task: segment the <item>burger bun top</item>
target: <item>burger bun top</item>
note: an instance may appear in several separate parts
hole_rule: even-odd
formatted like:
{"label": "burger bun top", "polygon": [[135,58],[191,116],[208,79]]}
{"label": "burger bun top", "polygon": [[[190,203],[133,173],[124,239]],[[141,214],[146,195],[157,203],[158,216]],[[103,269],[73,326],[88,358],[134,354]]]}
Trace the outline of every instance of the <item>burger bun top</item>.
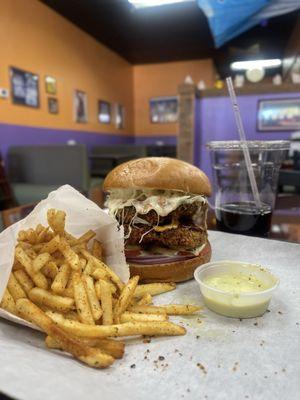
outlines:
{"label": "burger bun top", "polygon": [[208,178],[203,171],[192,165],[186,162],[176,159],[164,157],[147,157],[128,161],[114,168],[106,177],[103,184],[103,190],[109,191],[113,189],[140,189],[144,188],[149,189],[176,190],[188,193],[211,196],[211,186]]}

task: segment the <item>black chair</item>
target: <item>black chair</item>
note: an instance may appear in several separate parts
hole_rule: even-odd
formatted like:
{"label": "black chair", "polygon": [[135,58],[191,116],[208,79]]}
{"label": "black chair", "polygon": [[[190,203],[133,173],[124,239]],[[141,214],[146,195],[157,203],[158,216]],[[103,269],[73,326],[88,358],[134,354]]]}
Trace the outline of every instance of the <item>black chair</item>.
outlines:
{"label": "black chair", "polygon": [[165,157],[176,158],[177,156],[177,150],[176,145],[148,145],[147,148],[147,156],[150,157]]}
{"label": "black chair", "polygon": [[147,156],[146,155],[146,147],[141,145],[112,145],[108,146],[96,146],[92,147],[90,156],[91,174],[94,177],[99,177],[104,178],[107,174],[111,170],[118,165],[129,160]]}

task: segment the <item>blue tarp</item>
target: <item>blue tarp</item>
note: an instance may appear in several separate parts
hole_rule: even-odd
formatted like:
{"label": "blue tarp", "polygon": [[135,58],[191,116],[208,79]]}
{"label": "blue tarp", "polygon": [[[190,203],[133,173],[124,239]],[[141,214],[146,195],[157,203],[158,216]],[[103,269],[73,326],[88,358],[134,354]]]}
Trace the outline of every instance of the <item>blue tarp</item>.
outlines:
{"label": "blue tarp", "polygon": [[264,20],[272,17],[281,15],[300,9],[300,0],[198,0],[198,6],[202,9],[206,16],[214,39],[215,45],[218,48],[231,39],[246,31]]}

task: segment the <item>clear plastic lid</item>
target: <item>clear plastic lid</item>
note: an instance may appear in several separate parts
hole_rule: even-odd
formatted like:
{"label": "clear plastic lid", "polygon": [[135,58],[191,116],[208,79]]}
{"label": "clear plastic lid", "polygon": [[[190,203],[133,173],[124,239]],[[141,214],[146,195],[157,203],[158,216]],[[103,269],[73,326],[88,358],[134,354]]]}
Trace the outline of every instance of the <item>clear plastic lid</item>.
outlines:
{"label": "clear plastic lid", "polygon": [[[247,145],[249,149],[266,150],[289,150],[290,146],[290,141],[278,140],[274,141],[247,141]],[[209,150],[242,150],[242,142],[237,140],[235,141],[212,141],[207,143],[206,146]]]}

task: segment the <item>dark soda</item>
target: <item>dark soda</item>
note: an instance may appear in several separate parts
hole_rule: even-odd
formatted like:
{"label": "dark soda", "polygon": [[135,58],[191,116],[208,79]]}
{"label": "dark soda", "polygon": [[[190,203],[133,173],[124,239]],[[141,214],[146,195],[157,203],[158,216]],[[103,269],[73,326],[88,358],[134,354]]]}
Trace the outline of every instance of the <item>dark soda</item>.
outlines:
{"label": "dark soda", "polygon": [[248,202],[238,202],[236,203],[232,203],[222,204],[220,208],[216,208],[215,211],[218,229],[222,231],[247,235],[254,236],[266,237],[270,231],[272,211],[270,206],[263,204],[261,209],[257,208],[254,203]]}

